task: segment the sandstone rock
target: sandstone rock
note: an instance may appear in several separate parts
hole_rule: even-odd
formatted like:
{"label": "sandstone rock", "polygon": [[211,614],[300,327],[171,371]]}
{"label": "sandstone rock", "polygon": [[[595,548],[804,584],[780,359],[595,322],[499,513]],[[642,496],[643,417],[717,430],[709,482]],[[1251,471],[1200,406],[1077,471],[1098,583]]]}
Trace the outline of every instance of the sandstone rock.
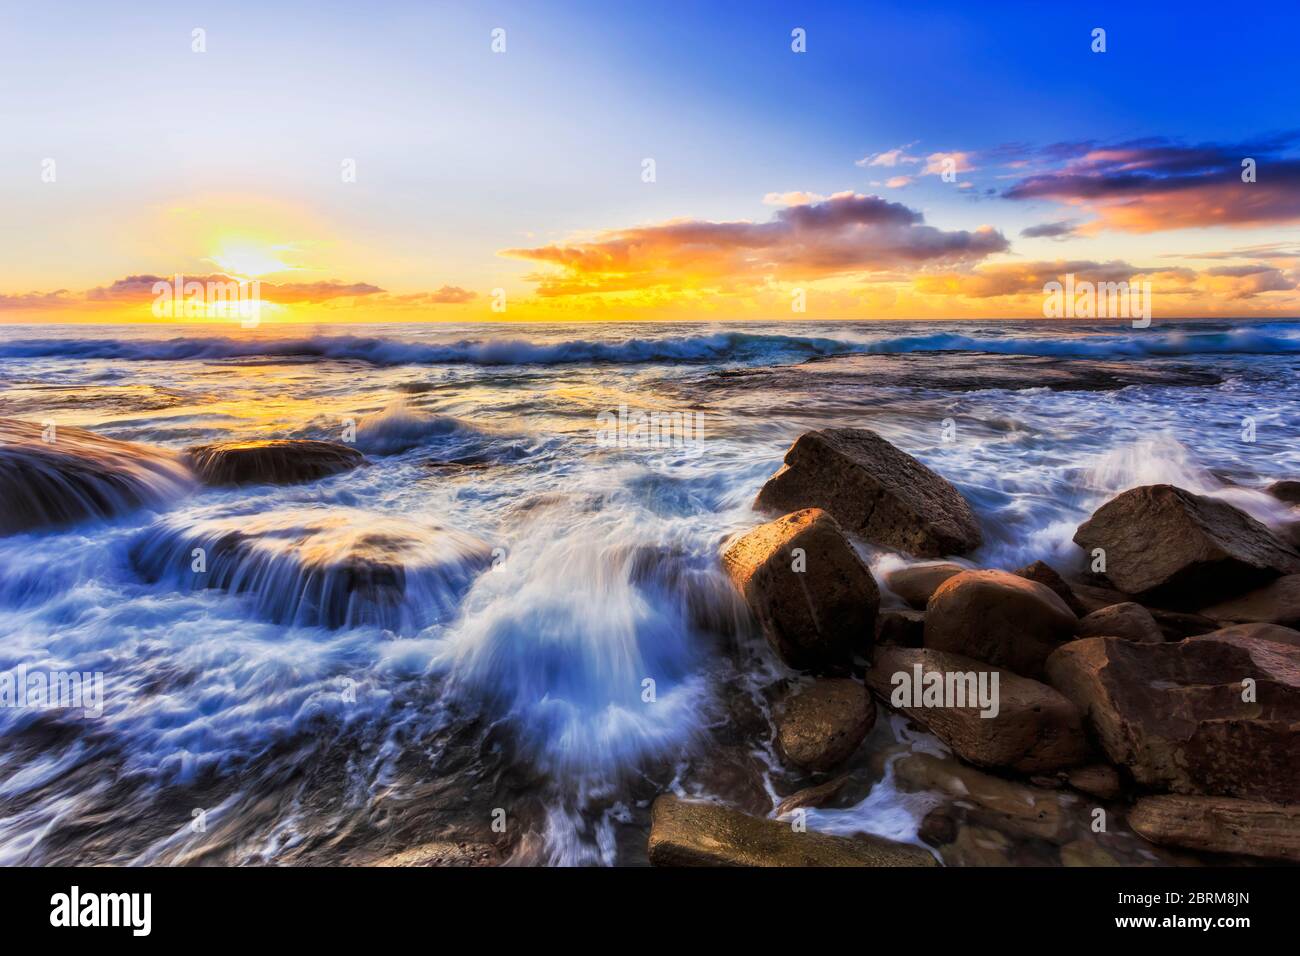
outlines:
{"label": "sandstone rock", "polygon": [[808,831],[796,832],[788,822],[754,817],[711,803],[685,801],[671,795],[661,795],[652,806],[648,853],[651,864],[658,866],[937,866],[937,862],[925,849],[868,836],[849,838]]}
{"label": "sandstone rock", "polygon": [[1290,628],[1271,624],[1248,623],[1234,625],[1194,637],[1245,637],[1276,642],[1294,647],[1300,648],[1300,631]]}
{"label": "sandstone rock", "polygon": [[1132,602],[1125,602],[1091,612],[1079,621],[1077,632],[1078,637],[1111,636],[1139,642],[1160,643],[1164,642],[1164,635],[1151,613],[1142,606]]}
{"label": "sandstone rock", "polygon": [[908,611],[889,610],[878,612],[876,635],[876,644],[910,647],[919,647],[923,645],[924,627],[924,612],[907,610]]}
{"label": "sandstone rock", "polygon": [[1007,836],[991,828],[973,825],[964,825],[957,830],[954,840],[940,848],[940,854],[946,866],[1013,866],[1014,845]]}
{"label": "sandstone rock", "polygon": [[1300,480],[1278,480],[1267,487],[1266,492],[1279,500],[1292,504],[1300,504]]}
{"label": "sandstone rock", "polygon": [[848,664],[854,651],[871,647],[880,595],[871,573],[855,552],[835,519],[820,509],[807,509],[759,526],[735,542],[722,556],[723,565],[755,616],[774,650],[789,666],[810,669],[828,669]]}
{"label": "sandstone rock", "polygon": [[833,768],[852,756],[875,723],[875,705],[865,687],[850,679],[818,679],[810,686],[784,700],[776,721],[778,747],[790,762],[808,771],[825,771]]}
{"label": "sandstone rock", "polygon": [[1117,860],[1101,846],[1096,843],[1081,839],[1066,844],[1060,848],[1059,854],[1062,865],[1068,867],[1117,867],[1125,865]]}
{"label": "sandstone rock", "polygon": [[1269,623],[1293,627],[1300,626],[1300,574],[1291,574],[1279,578],[1263,587],[1223,602],[1201,609],[1201,614],[1216,621],[1239,623]]}
{"label": "sandstone rock", "polygon": [[1073,540],[1090,553],[1098,547],[1105,551],[1107,577],[1120,590],[1139,597],[1144,603],[1171,604],[1178,608],[1236,594],[1283,574],[1300,572],[1300,555],[1262,524],[1225,501],[1198,495],[1170,485],[1153,485],[1128,490],[1107,503],[1077,529]]}
{"label": "sandstone rock", "polygon": [[[1288,802],[1300,799],[1300,768],[1296,744],[1300,723],[1300,648],[1244,635],[1225,635],[1220,632],[1175,643],[1143,644],[1112,637],[1083,638],[1063,646],[1046,662],[1049,681],[1082,710],[1112,762],[1128,767],[1138,784],[1153,789]],[[1243,678],[1254,679],[1256,702],[1244,701]]]}
{"label": "sandstone rock", "polygon": [[260,440],[222,443],[197,446],[187,449],[187,454],[194,469],[205,483],[212,485],[237,485],[258,483],[285,484],[308,482],[353,469],[364,462],[364,456],[354,448],[334,442],[311,440]]}
{"label": "sandstone rock", "polygon": [[1103,800],[1116,800],[1122,795],[1122,783],[1119,773],[1114,767],[1104,764],[1094,764],[1086,766],[1074,768],[1066,772],[1068,783],[1075,789]]}
{"label": "sandstone rock", "polygon": [[470,841],[455,841],[449,840],[423,844],[394,853],[368,865],[376,867],[480,867],[500,865],[504,859],[501,849],[491,843]]}
{"label": "sandstone rock", "polygon": [[801,808],[816,808],[825,806],[835,800],[845,789],[851,778],[846,774],[833,778],[821,784],[805,788],[784,798],[776,809],[775,816],[779,818]]}
{"label": "sandstone rock", "polygon": [[54,427],[48,430],[37,424],[14,420],[0,420],[0,534],[4,535],[119,515],[143,506],[157,506],[186,493],[193,485],[193,475],[170,451],[114,440],[78,428]]}
{"label": "sandstone rock", "polygon": [[1049,565],[1040,560],[1013,572],[1017,576],[1045,585],[1057,594],[1076,615],[1081,617],[1090,610],[1075,594],[1073,588]]}
{"label": "sandstone rock", "polygon": [[755,502],[755,508],[782,512],[811,507],[826,509],[846,529],[867,541],[923,557],[966,553],[981,544],[981,531],[968,503],[949,482],[869,429],[837,428],[808,432],[798,438],[785,456],[785,465],[764,485]]}
{"label": "sandstone rock", "polygon": [[1038,838],[1057,843],[1064,839],[1070,828],[1061,795],[1053,791],[1032,787],[991,775],[953,759],[943,759],[924,753],[912,753],[899,758],[892,764],[898,785],[907,792],[936,791],[970,806],[967,815],[974,821],[1006,833]]}
{"label": "sandstone rock", "polygon": [[952,652],[1006,668],[1028,677],[1041,677],[1044,660],[1056,647],[1073,636],[1078,620],[1058,595],[1046,586],[1002,571],[966,571],[947,580],[936,591],[927,604],[924,643],[927,648]]}
{"label": "sandstone rock", "polygon": [[1178,641],[1194,635],[1203,634],[1219,629],[1219,623],[1200,615],[1153,608],[1147,608],[1167,641]]}
{"label": "sandstone rock", "polygon": [[1284,806],[1265,802],[1210,796],[1159,795],[1141,798],[1129,814],[1128,821],[1133,830],[1153,843],[1205,851],[1235,854],[1300,863],[1300,805]]}
{"label": "sandstone rock", "polygon": [[879,647],[866,680],[874,693],[892,706],[896,696],[894,676],[903,673],[914,687],[917,666],[923,674],[935,672],[944,675],[987,673],[989,682],[985,688],[992,690],[992,675],[997,674],[997,716],[982,718],[979,703],[970,699],[970,686],[964,686],[967,706],[925,707],[920,700],[899,709],[934,733],[965,760],[983,767],[1006,767],[1025,773],[1063,768],[1083,762],[1089,754],[1080,713],[1074,704],[1046,685],[965,657],[936,650]]}
{"label": "sandstone rock", "polygon": [[1094,584],[1076,583],[1071,585],[1072,592],[1083,609],[1083,613],[1087,613],[1130,600],[1129,596],[1112,588],[1104,587]]}
{"label": "sandstone rock", "polygon": [[934,591],[947,579],[968,569],[951,562],[940,562],[901,568],[888,575],[885,581],[886,586],[914,609],[923,610]]}

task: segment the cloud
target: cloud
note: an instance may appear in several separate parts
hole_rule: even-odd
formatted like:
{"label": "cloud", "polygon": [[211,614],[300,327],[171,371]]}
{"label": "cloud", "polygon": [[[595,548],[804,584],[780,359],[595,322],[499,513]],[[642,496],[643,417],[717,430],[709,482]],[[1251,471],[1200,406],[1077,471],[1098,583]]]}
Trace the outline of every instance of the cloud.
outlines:
{"label": "cloud", "polygon": [[912,176],[903,175],[892,177],[885,182],[885,186],[889,188],[900,188],[910,184],[913,180]]}
{"label": "cloud", "polygon": [[933,153],[926,157],[926,163],[920,175],[941,175],[949,171],[956,173],[973,171],[976,167],[972,164],[970,152],[954,151],[952,152],[939,152]]}
{"label": "cloud", "polygon": [[1219,267],[1199,272],[1185,267],[1170,268],[1136,266],[1121,260],[1101,262],[1089,260],[1057,260],[986,265],[964,272],[933,273],[916,276],[914,286],[918,292],[981,299],[1005,296],[1041,295],[1046,283],[1053,281],[1064,282],[1067,274],[1072,274],[1076,281],[1103,283],[1150,281],[1155,292],[1174,295],[1192,295],[1223,300],[1244,300],[1266,292],[1294,291],[1298,284],[1280,270],[1270,266]]}
{"label": "cloud", "polygon": [[412,305],[464,304],[477,298],[477,293],[457,286],[444,285],[435,291],[389,297],[391,301]]}
{"label": "cloud", "polygon": [[[1038,152],[1049,167],[1018,180],[1001,194],[1011,200],[1053,200],[1094,210],[1100,219],[1084,228],[1090,232],[1105,228],[1139,233],[1217,225],[1248,226],[1300,221],[1300,159],[1288,153],[1300,137],[1293,133],[1247,143],[1186,145],[1170,139],[1152,138],[1108,145],[1087,142],[1052,145]],[[1256,162],[1256,182],[1242,182],[1243,160],[1249,158]]]}
{"label": "cloud", "polygon": [[78,299],[64,289],[47,292],[35,292],[19,294],[0,294],[0,310],[56,309],[78,304]]}
{"label": "cloud", "polygon": [[1061,240],[1075,238],[1077,237],[1077,224],[1072,220],[1060,220],[1033,225],[1024,229],[1019,234],[1025,238],[1049,238]]}
{"label": "cloud", "polygon": [[912,143],[904,146],[881,152],[870,154],[854,162],[856,166],[863,167],[883,167],[892,168],[902,164],[915,164],[921,161],[919,157],[907,155],[905,151],[916,143]]}
{"label": "cloud", "polygon": [[589,241],[502,250],[501,255],[553,265],[560,271],[529,276],[543,296],[651,289],[662,287],[732,289],[760,285],[770,281],[801,280],[939,263],[970,263],[1010,248],[1003,234],[992,228],[946,231],[925,224],[921,212],[880,197],[843,192],[824,200],[780,208],[768,222],[681,220],[604,232]]}
{"label": "cloud", "polygon": [[826,197],[816,193],[801,191],[791,191],[782,193],[770,192],[764,196],[763,201],[764,205],[783,206],[802,205],[817,202],[824,201]]}

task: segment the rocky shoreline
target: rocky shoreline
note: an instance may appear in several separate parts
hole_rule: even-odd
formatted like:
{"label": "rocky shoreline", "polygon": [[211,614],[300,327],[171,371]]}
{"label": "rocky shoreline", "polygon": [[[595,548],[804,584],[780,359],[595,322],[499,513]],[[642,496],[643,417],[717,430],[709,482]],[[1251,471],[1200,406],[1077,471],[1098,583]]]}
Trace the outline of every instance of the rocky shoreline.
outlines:
{"label": "rocky shoreline", "polygon": [[[726,544],[719,565],[778,659],[802,676],[775,706],[770,727],[777,757],[808,783],[765,817],[665,790],[651,806],[646,856],[657,865],[919,865],[1015,863],[1014,840],[1050,845],[1056,863],[1105,866],[1116,862],[1079,831],[1137,833],[1171,863],[1216,859],[1300,862],[1300,630],[1300,556],[1290,539],[1222,501],[1168,485],[1134,487],[1101,506],[1074,534],[1084,573],[1062,573],[1040,561],[1014,571],[975,567],[961,558],[981,545],[981,526],[971,506],[947,480],[868,429],[834,428],[801,435],[754,503],[768,519]],[[163,517],[138,540],[131,559],[145,580],[162,580],[200,546],[208,563],[191,585],[254,593],[267,620],[330,627],[401,620],[408,601],[446,613],[490,559],[488,544],[438,527],[414,528],[355,509],[324,524],[312,516],[175,528]],[[35,424],[4,420],[0,425],[1,534],[21,533],[162,506],[198,486],[307,483],[368,464],[356,449],[329,441],[289,440],[199,446],[179,455],[63,428],[51,442]],[[831,835],[806,826],[806,811],[860,801],[866,794],[843,768],[864,759],[903,791],[936,795],[914,845],[863,834]],[[882,743],[873,729],[888,719],[938,737],[952,757]],[[491,864],[509,854],[452,852],[439,845],[398,853],[399,864]],[[898,553],[911,562],[877,580],[864,556],[864,546]],[[1294,505],[1296,482],[1280,479],[1269,490]],[[421,564],[429,548],[452,560]]]}
{"label": "rocky shoreline", "polygon": [[[1104,830],[1108,814],[1119,814],[1143,838],[1160,847],[1300,863],[1300,630],[1300,555],[1289,541],[1226,502],[1164,484],[1129,489],[1101,507],[1074,535],[1092,572],[1069,582],[1043,561],[1012,572],[938,561],[905,567],[877,583],[851,540],[921,558],[957,557],[979,546],[979,529],[969,506],[950,483],[868,430],[841,428],[807,433],[794,443],[783,465],[758,494],[756,510],[789,512],[741,536],[722,554],[724,566],[779,658],[813,678],[778,707],[777,734],[783,759],[820,775],[830,774],[864,742],[877,716],[862,704],[866,692],[944,742],[960,762],[906,753],[893,765],[896,776],[957,795],[979,822],[985,851],[1027,824],[1035,836],[1056,837],[1054,788],[1067,787],[1086,801]],[[682,823],[680,811],[657,804],[650,837],[652,863],[785,864],[797,859],[807,837],[794,821],[758,835],[735,821]],[[954,825],[949,807],[927,815],[920,836],[948,862],[971,861],[974,827]],[[784,800],[777,817],[833,801],[839,788],[834,778]],[[1081,842],[1060,847],[1062,863],[1100,864],[1106,855]],[[805,849],[805,862],[826,865],[849,861]],[[905,607],[882,609],[880,584]],[[1294,481],[1275,483],[1279,500],[1294,492]],[[1007,814],[1017,804],[1033,812]],[[691,849],[707,840],[707,855]]]}

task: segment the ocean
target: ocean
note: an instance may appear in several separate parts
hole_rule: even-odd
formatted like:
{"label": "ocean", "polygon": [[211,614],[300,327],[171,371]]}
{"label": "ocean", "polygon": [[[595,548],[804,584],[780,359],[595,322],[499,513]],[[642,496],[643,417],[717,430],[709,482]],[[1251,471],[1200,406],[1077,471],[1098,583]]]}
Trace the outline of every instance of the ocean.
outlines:
{"label": "ocean", "polygon": [[[230,327],[6,326],[0,338],[0,416],[172,448],[232,439],[315,438],[354,443],[370,464],[309,485],[186,489],[119,518],[0,538],[0,670],[102,673],[105,699],[98,716],[0,706],[0,864],[371,863],[423,846],[452,860],[530,864],[644,864],[649,800],[664,791],[710,798],[762,815],[805,782],[776,759],[769,716],[774,695],[795,680],[755,632],[718,567],[723,543],[761,521],[750,505],[794,439],[807,429],[847,425],[871,428],[951,481],[972,503],[985,537],[970,566],[1012,569],[1041,558],[1064,572],[1084,567],[1071,534],[1102,502],[1135,485],[1164,482],[1225,499],[1277,528],[1296,517],[1260,489],[1274,479],[1300,477],[1300,322],[1157,322],[1145,330],[1107,322],[814,322],[753,324],[363,325]],[[276,527],[294,548],[294,529],[318,520],[352,533],[404,527],[425,549],[402,604],[380,619],[304,617],[289,573],[241,587],[205,587],[158,564],[205,528]],[[883,714],[851,771],[862,779],[860,800],[808,812],[809,828],[913,841],[935,795],[895,780],[890,760],[902,752],[945,753],[939,741]],[[1159,859],[1141,840],[1115,838],[1104,849],[1122,863]],[[907,559],[861,546],[878,579]]]}

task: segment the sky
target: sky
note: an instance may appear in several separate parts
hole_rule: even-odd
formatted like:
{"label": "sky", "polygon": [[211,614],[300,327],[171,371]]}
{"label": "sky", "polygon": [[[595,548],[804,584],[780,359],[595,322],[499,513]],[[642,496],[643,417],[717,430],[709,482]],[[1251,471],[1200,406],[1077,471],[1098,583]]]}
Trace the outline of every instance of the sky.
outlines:
{"label": "sky", "polygon": [[0,11],[0,322],[180,322],[186,316],[158,308],[160,281],[241,282],[257,290],[268,321],[484,321],[1042,317],[1047,282],[1149,282],[1157,316],[1300,316],[1300,108],[1293,68],[1300,4],[1174,3],[672,3],[135,3],[5,3]]}

